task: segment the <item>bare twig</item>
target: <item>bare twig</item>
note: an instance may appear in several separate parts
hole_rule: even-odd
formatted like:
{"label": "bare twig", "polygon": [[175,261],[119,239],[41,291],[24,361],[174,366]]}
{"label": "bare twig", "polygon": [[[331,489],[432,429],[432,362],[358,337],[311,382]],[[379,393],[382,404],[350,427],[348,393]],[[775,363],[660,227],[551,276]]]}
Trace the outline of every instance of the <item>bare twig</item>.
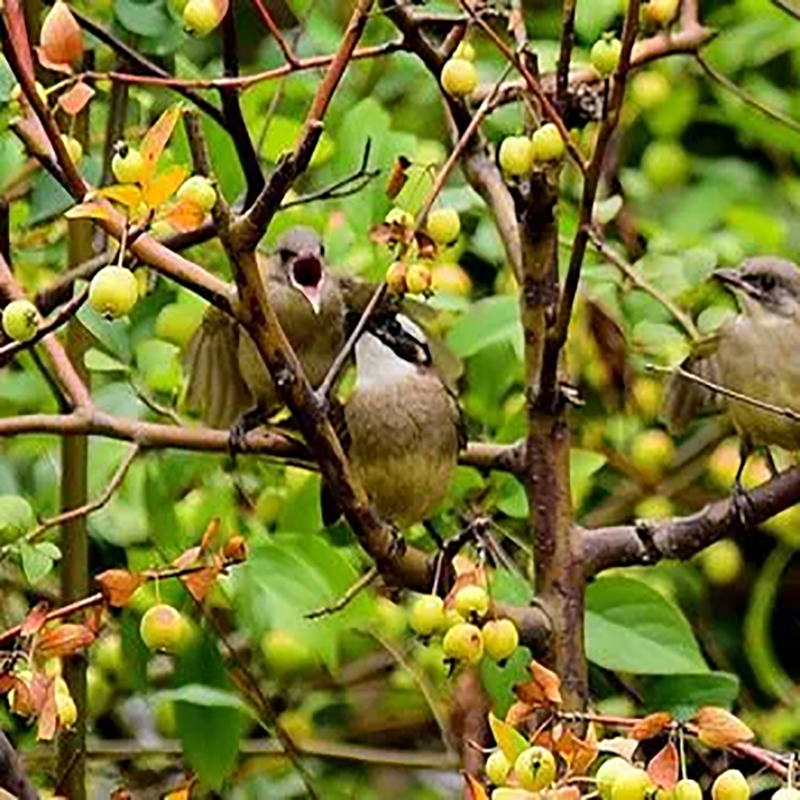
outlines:
{"label": "bare twig", "polygon": [[269,11],[261,0],[253,0],[253,3],[265,24],[277,43],[282,52],[287,63],[292,66],[296,66],[298,62],[289,44],[283,36],[279,28],[273,19]]}
{"label": "bare twig", "polygon": [[316,609],[304,615],[308,619],[313,619],[334,614],[342,610],[362,591],[366,588],[378,578],[380,574],[376,568],[372,567],[355,581],[339,599],[333,604]]}

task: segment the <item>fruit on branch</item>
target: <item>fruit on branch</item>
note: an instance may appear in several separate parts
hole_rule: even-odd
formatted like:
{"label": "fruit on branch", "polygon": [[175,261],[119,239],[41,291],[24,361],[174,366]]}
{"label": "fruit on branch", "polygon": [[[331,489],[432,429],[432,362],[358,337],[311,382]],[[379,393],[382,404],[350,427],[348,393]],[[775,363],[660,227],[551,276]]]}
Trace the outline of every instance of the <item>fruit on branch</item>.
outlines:
{"label": "fruit on branch", "polygon": [[650,0],[642,6],[642,15],[645,20],[659,27],[666,27],[673,20],[677,13],[680,4],[680,0]]}
{"label": "fruit on branch", "polygon": [[33,525],[35,519],[32,507],[24,498],[16,495],[1,495],[0,500],[0,545],[11,543],[27,532]]}
{"label": "fruit on branch", "polygon": [[744,560],[738,544],[731,539],[722,539],[712,544],[699,554],[699,560],[701,568],[709,584],[716,587],[728,586],[734,583],[741,574],[744,566]]}
{"label": "fruit on branch", "polygon": [[404,634],[408,620],[405,608],[385,597],[378,597],[376,601],[374,612],[374,623],[376,628],[384,635],[391,640],[399,640]]}
{"label": "fruit on branch", "polygon": [[454,606],[459,615],[466,620],[474,621],[483,617],[487,613],[490,600],[487,592],[483,587],[476,585],[468,585],[460,589],[456,594],[454,600]]}
{"label": "fruit on branch", "polygon": [[205,213],[210,212],[216,203],[217,199],[217,192],[213,182],[207,177],[200,175],[194,175],[187,179],[178,190],[177,197],[179,201],[191,203],[197,206]]}
{"label": "fruit on branch", "polygon": [[385,277],[385,281],[390,292],[403,295],[407,290],[406,283],[406,274],[407,270],[404,262],[399,260],[393,262],[387,270]]}
{"label": "fruit on branch", "polygon": [[415,220],[413,215],[406,210],[398,207],[393,207],[388,213],[385,218],[385,223],[399,225],[405,228],[413,228]]}
{"label": "fruit on branch", "polygon": [[751,793],[749,784],[743,774],[738,769],[729,769],[717,776],[711,787],[712,800],[749,800]]}
{"label": "fruit on branch", "polygon": [[442,645],[443,651],[447,660],[454,662],[464,662],[471,665],[475,665],[481,661],[484,651],[483,637],[480,629],[476,626],[469,623],[461,622],[450,628],[445,634]]}
{"label": "fruit on branch", "polygon": [[443,599],[435,595],[423,595],[414,601],[409,614],[409,625],[417,635],[426,637],[443,630],[446,626],[446,617]]}
{"label": "fruit on branch", "polygon": [[664,189],[680,185],[687,179],[690,169],[689,159],[687,153],[678,142],[664,140],[657,140],[649,144],[642,155],[642,170],[646,178],[658,189]]}
{"label": "fruit on branch", "polygon": [[432,271],[432,287],[434,291],[465,297],[469,297],[472,291],[472,281],[468,273],[457,263],[453,263],[447,262],[436,265]]}
{"label": "fruit on branch", "polygon": [[539,795],[523,789],[504,787],[493,789],[491,796],[491,800],[538,800]]}
{"label": "fruit on branch", "polygon": [[673,790],[673,796],[674,800],[702,800],[703,796],[701,787],[697,781],[687,778],[678,781]]}
{"label": "fruit on branch", "polygon": [[463,39],[456,48],[451,58],[465,60],[469,62],[474,62],[476,58],[476,52],[474,46],[469,42]]}
{"label": "fruit on branch", "polygon": [[550,750],[540,746],[533,746],[520,753],[515,762],[514,769],[517,778],[521,786],[526,790],[536,792],[546,788],[552,784],[556,775],[556,765],[555,758]]}
{"label": "fruit on branch", "polygon": [[485,652],[488,657],[502,665],[507,659],[513,655],[519,645],[519,634],[513,622],[509,619],[500,619],[487,622],[482,629]]}
{"label": "fruit on branch", "polygon": [[3,310],[2,319],[3,330],[13,341],[24,342],[31,340],[36,334],[38,330],[39,314],[34,304],[24,299],[19,299],[10,302]]}
{"label": "fruit on branch", "polygon": [[786,786],[779,789],[772,794],[771,800],[800,800],[800,790],[790,786]]}
{"label": "fruit on branch", "polygon": [[534,151],[532,141],[527,136],[511,136],[505,138],[500,146],[498,154],[498,162],[504,174],[511,176],[518,176],[526,174],[532,169],[534,161]]}
{"label": "fruit on branch", "polygon": [[671,463],[675,455],[675,446],[673,440],[665,431],[658,429],[650,429],[639,433],[632,442],[630,456],[631,461],[646,477],[654,478],[661,474]]}
{"label": "fruit on branch", "polygon": [[[20,102],[23,96],[22,86],[17,82],[12,88],[10,92],[9,99],[13,102]],[[47,92],[44,86],[40,82],[36,81],[35,84],[35,90],[44,105],[47,106],[48,98]]]}
{"label": "fruit on branch", "polygon": [[110,706],[113,695],[113,689],[105,676],[104,672],[94,665],[88,665],[86,676],[87,682],[87,705],[89,714],[93,719],[98,717],[107,711]]}
{"label": "fruit on branch", "polygon": [[470,95],[478,85],[478,74],[475,65],[470,61],[464,58],[457,58],[453,57],[446,62],[441,73],[441,85],[448,94],[455,97]]}
{"label": "fruit on branch", "polygon": [[82,159],[84,153],[82,144],[75,138],[66,134],[62,134],[61,138],[66,148],[68,154],[73,163],[77,165]]}
{"label": "fruit on branch", "polygon": [[507,779],[512,766],[501,749],[497,749],[492,752],[486,760],[485,771],[487,777],[491,783],[497,786],[503,785]]}
{"label": "fruit on branch", "polygon": [[531,139],[532,143],[534,160],[537,162],[552,162],[560,160],[564,155],[566,150],[566,146],[556,125],[552,123],[546,123],[533,133]]}
{"label": "fruit on branch", "polygon": [[151,607],[142,617],[140,624],[140,634],[143,642],[151,651],[161,651],[172,654],[180,653],[188,643],[191,633],[190,625],[186,618],[174,607],[162,603]]}
{"label": "fruit on branch", "polygon": [[662,73],[651,70],[645,70],[634,75],[631,81],[631,99],[633,103],[643,110],[651,109],[662,104],[668,99],[672,89],[669,80]]}
{"label": "fruit on branch", "polygon": [[155,334],[159,338],[183,348],[187,346],[202,320],[203,308],[198,305],[180,302],[176,302],[164,306],[156,319],[155,326]]}
{"label": "fruit on branch", "polygon": [[644,770],[640,768],[630,766],[625,770],[621,770],[614,780],[611,789],[611,800],[644,800],[648,792],[652,789],[653,785],[648,773]]}
{"label": "fruit on branch", "polygon": [[622,47],[621,41],[616,37],[612,35],[605,35],[592,46],[590,53],[590,60],[592,65],[602,78],[606,78],[615,72],[619,63]]}
{"label": "fruit on branch", "polygon": [[117,678],[121,676],[124,668],[123,649],[122,640],[120,635],[115,632],[101,638],[95,647],[93,660],[96,666],[113,678]]}
{"label": "fruit on branch", "polygon": [[63,728],[69,728],[73,726],[78,718],[78,714],[77,707],[70,693],[67,683],[63,677],[57,676],[55,679],[55,692],[56,710],[59,723]]}
{"label": "fruit on branch", "polygon": [[461,228],[460,217],[457,211],[453,208],[439,208],[430,211],[427,217],[425,228],[427,232],[436,243],[444,245],[448,245],[454,242],[458,238]]}
{"label": "fruit on branch", "polygon": [[654,495],[645,498],[636,504],[634,511],[636,518],[645,520],[666,519],[675,515],[676,511],[675,506],[670,499],[662,495]]}
{"label": "fruit on branch", "polygon": [[89,295],[89,302],[93,309],[109,319],[116,319],[129,313],[136,304],[139,294],[139,288],[136,278],[130,270],[116,266],[106,266],[95,275],[90,284]]}
{"label": "fruit on branch", "polygon": [[265,633],[260,644],[266,664],[270,671],[280,677],[296,677],[312,672],[318,663],[314,650],[289,631],[280,629],[273,629]]}
{"label": "fruit on branch", "polygon": [[111,171],[120,183],[138,183],[144,178],[145,166],[143,155],[135,147],[131,147],[127,142],[117,142],[114,146],[114,156],[111,160]]}
{"label": "fruit on branch", "polygon": [[431,290],[432,280],[432,274],[430,269],[425,263],[416,262],[409,265],[406,270],[405,281],[407,292],[411,294],[429,294]]}
{"label": "fruit on branch", "polygon": [[601,800],[611,800],[611,796],[613,785],[619,775],[624,771],[631,768],[631,764],[623,758],[618,756],[609,758],[602,763],[598,769],[595,775],[596,784]]}
{"label": "fruit on branch", "polygon": [[227,3],[222,3],[215,0],[189,0],[183,10],[183,24],[186,32],[199,38],[205,37],[218,27],[225,14]]}

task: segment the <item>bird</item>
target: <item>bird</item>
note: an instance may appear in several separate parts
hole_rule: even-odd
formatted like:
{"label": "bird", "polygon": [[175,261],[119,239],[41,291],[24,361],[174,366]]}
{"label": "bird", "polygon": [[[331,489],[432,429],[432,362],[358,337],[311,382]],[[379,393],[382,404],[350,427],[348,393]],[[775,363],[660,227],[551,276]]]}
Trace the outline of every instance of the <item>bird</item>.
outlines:
{"label": "bird", "polygon": [[[457,462],[459,450],[466,444],[463,420],[456,397],[434,367],[427,341],[421,329],[404,314],[377,311],[369,320],[355,347],[356,376],[352,392],[336,416],[335,424],[355,475],[365,488],[374,509],[381,518],[397,526],[405,527],[428,519],[446,496]],[[331,526],[341,513],[327,487],[323,486],[322,499],[323,523]]]}
{"label": "bird", "polygon": [[[271,256],[260,259],[260,266],[268,297],[311,385],[316,388],[321,384],[345,340],[345,308],[338,281],[330,272],[325,262],[324,245],[316,232],[307,227],[295,226],[280,237]],[[208,310],[188,346],[186,360],[189,377],[185,403],[190,411],[198,411],[204,422],[213,428],[231,428],[243,423],[245,431],[251,425],[249,420],[263,420],[273,416],[282,406],[273,380],[263,361],[251,336],[231,317],[213,307]]]}
{"label": "bird", "polygon": [[733,492],[741,494],[741,476],[748,456],[757,445],[766,447],[771,467],[776,471],[768,448],[773,444],[788,450],[800,449],[800,345],[800,272],[794,263],[772,256],[749,258],[736,268],[720,268],[712,276],[732,292],[739,302],[740,313],[724,323],[714,335],[702,341],[684,363],[682,368],[717,386],[798,415],[798,419],[717,393],[678,374],[671,376],[665,395],[665,414],[670,430],[680,430],[705,407],[716,405],[724,409],[740,438],[740,461]]}

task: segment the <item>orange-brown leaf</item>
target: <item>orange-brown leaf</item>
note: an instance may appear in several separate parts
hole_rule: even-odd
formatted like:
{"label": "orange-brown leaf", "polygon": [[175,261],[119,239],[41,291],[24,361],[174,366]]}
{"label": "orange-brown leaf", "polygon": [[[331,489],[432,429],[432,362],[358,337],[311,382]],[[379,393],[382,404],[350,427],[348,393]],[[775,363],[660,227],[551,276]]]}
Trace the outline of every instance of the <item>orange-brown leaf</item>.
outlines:
{"label": "orange-brown leaf", "polygon": [[672,716],[666,712],[657,712],[647,716],[642,719],[637,721],[631,729],[630,734],[631,738],[639,740],[646,740],[661,735],[672,722]]}
{"label": "orange-brown leaf", "polygon": [[0,673],[0,696],[4,695],[14,688],[16,680],[15,676],[9,672],[4,673]]}
{"label": "orange-brown leaf", "polygon": [[108,604],[113,607],[126,607],[134,593],[146,580],[145,576],[137,573],[132,573],[122,569],[109,569],[95,577]]}
{"label": "orange-brown leaf", "polygon": [[140,152],[145,162],[144,183],[148,181],[154,170],[157,163],[165,148],[182,113],[181,107],[177,105],[166,110],[146,133],[142,141]]}
{"label": "orange-brown leaf", "polygon": [[248,554],[248,549],[246,540],[241,535],[236,535],[229,538],[225,544],[223,550],[223,556],[226,563],[231,564],[238,564],[247,560]]}
{"label": "orange-brown leaf", "polygon": [[479,781],[467,772],[463,773],[466,784],[464,794],[464,800],[489,800],[487,793]]}
{"label": "orange-brown leaf", "polygon": [[722,749],[738,743],[750,741],[754,738],[753,732],[735,716],[726,710],[718,707],[704,707],[699,710],[693,720],[698,728],[698,739],[708,747]]}
{"label": "orange-brown leaf", "polygon": [[185,569],[200,562],[202,554],[200,546],[193,546],[184,551],[184,552],[173,561],[173,566],[178,569]]}
{"label": "orange-brown leaf", "polygon": [[533,715],[535,709],[530,705],[521,701],[513,702],[506,715],[505,720],[510,726],[519,727]]}
{"label": "orange-brown leaf", "polygon": [[218,568],[214,566],[210,566],[205,568],[181,577],[181,581],[193,597],[198,602],[202,601],[213,586],[220,572]]}
{"label": "orange-brown leaf", "polygon": [[20,634],[23,638],[29,636],[39,631],[45,622],[48,614],[49,606],[46,601],[39,601],[28,614],[21,625]]}
{"label": "orange-brown leaf", "polygon": [[131,209],[140,205],[143,199],[142,190],[137,186],[133,184],[114,184],[98,190],[95,194],[106,198],[112,201]]}
{"label": "orange-brown leaf", "polygon": [[143,199],[149,208],[157,208],[169,199],[180,187],[188,175],[188,169],[182,165],[172,165],[145,183],[143,191]]}
{"label": "orange-brown leaf", "polygon": [[81,29],[69,8],[62,0],[57,0],[48,13],[42,25],[40,39],[40,45],[37,50],[41,63],[47,68],[67,73],[71,72],[71,65],[79,62],[83,56],[83,46]]}
{"label": "orange-brown leaf", "polygon": [[201,551],[206,551],[210,549],[216,536],[217,536],[221,526],[221,519],[215,516],[209,523],[202,536],[200,545]]}
{"label": "orange-brown leaf", "polygon": [[68,656],[91,645],[95,638],[95,634],[84,625],[75,623],[66,623],[47,631],[40,636],[36,644],[36,654],[45,659]]}
{"label": "orange-brown leaf", "polygon": [[197,228],[203,223],[204,217],[203,211],[194,203],[183,201],[179,201],[169,208],[163,216],[164,221],[166,222],[178,231],[185,232],[193,230]]}
{"label": "orange-brown leaf", "polygon": [[92,201],[87,201],[71,208],[65,212],[64,216],[70,219],[87,219],[108,220],[112,218],[112,210],[104,203]]}
{"label": "orange-brown leaf", "polygon": [[65,112],[71,116],[75,116],[81,112],[93,97],[95,93],[95,90],[82,81],[78,81],[74,86],[59,96],[58,102],[60,106]]}
{"label": "orange-brown leaf", "polygon": [[594,727],[590,726],[585,740],[578,737],[569,729],[565,730],[559,738],[555,748],[567,764],[571,775],[585,775],[598,754],[598,746]]}
{"label": "orange-brown leaf", "polygon": [[657,786],[669,790],[673,789],[679,778],[679,752],[673,741],[669,741],[651,760],[648,764],[646,770],[651,779]]}
{"label": "orange-brown leaf", "polygon": [[37,727],[37,739],[41,741],[49,741],[53,739],[55,735],[57,727],[57,707],[55,691],[55,679],[49,679],[44,695],[44,700],[39,709]]}
{"label": "orange-brown leaf", "polygon": [[394,162],[390,170],[385,189],[386,195],[389,200],[394,200],[398,195],[407,182],[408,178],[406,171],[411,165],[410,160],[401,154]]}
{"label": "orange-brown leaf", "polygon": [[10,695],[10,704],[12,711],[16,714],[23,716],[32,716],[36,711],[36,703],[30,685],[17,676],[13,676],[13,695]]}
{"label": "orange-brown leaf", "polygon": [[557,674],[533,660],[528,666],[532,674],[532,680],[523,684],[517,684],[514,688],[515,693],[520,700],[531,705],[560,705],[562,701],[560,689],[560,679]]}

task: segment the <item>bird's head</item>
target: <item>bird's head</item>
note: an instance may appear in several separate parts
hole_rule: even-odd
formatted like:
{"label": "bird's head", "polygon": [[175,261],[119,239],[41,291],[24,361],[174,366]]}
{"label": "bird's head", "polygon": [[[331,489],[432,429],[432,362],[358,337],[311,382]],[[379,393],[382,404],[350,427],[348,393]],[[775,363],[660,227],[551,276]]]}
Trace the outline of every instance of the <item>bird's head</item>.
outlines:
{"label": "bird's head", "polygon": [[750,258],[735,268],[722,268],[715,271],[713,277],[733,292],[741,302],[744,312],[749,315],[764,314],[775,314],[785,317],[800,316],[800,272],[794,263],[773,257]]}
{"label": "bird's head", "polygon": [[309,303],[317,315],[321,309],[323,288],[326,278],[326,272],[324,264],[324,245],[316,232],[309,228],[297,226],[290,229],[279,238],[275,250],[281,272],[289,284],[302,294]]}
{"label": "bird's head", "polygon": [[404,315],[391,313],[387,314],[378,313],[372,316],[356,346],[356,361],[358,376],[358,383],[362,386],[383,385],[399,381],[431,365],[431,356],[425,336],[419,328]]}

